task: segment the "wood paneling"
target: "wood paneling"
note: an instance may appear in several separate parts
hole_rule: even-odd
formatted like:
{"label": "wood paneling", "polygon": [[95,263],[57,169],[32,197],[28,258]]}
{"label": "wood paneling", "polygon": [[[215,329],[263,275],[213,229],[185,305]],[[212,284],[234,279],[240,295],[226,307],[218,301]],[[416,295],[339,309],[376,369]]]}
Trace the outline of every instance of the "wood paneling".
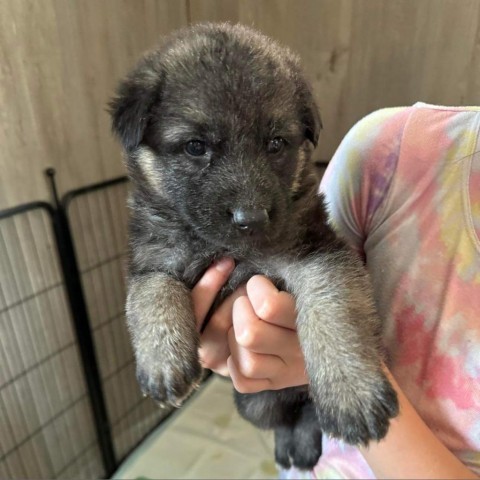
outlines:
{"label": "wood paneling", "polygon": [[210,21],[221,22],[226,21],[235,22],[239,22],[239,13],[242,7],[241,0],[210,0],[206,1],[200,0],[191,0],[188,2],[189,10],[189,22],[196,23],[200,21]]}
{"label": "wood paneling", "polygon": [[396,1],[372,0],[243,0],[218,14],[219,0],[192,0],[191,22],[213,19],[228,19],[252,25],[295,50],[301,56],[305,70],[314,88],[325,126],[316,154],[318,158],[329,159],[350,126],[364,115],[376,109],[389,106],[407,105],[419,101],[442,104],[466,105],[480,103],[480,38],[479,30],[480,2],[473,0],[408,0]]}
{"label": "wood paneling", "polygon": [[42,171],[49,165],[57,168],[60,192],[123,174],[124,170],[120,155],[120,149],[111,136],[106,106],[118,80],[136,60],[143,51],[154,46],[160,36],[187,23],[186,2],[175,0],[41,0],[0,0],[0,172],[1,177],[0,208],[36,199],[49,199],[49,193]]}
{"label": "wood paneling", "polygon": [[1,173],[0,208],[35,199],[44,199],[50,196],[41,170],[50,165],[57,167],[61,193],[71,188],[115,176],[124,172],[118,146],[111,137],[105,106],[117,81],[134,62],[141,52],[153,46],[160,35],[188,23],[208,20],[240,22],[253,25],[299,53],[318,100],[325,126],[317,157],[328,159],[353,123],[372,110],[386,106],[411,104],[418,100],[442,104],[475,104],[480,102],[480,2],[476,0],[170,0],[0,0],[0,163]]}

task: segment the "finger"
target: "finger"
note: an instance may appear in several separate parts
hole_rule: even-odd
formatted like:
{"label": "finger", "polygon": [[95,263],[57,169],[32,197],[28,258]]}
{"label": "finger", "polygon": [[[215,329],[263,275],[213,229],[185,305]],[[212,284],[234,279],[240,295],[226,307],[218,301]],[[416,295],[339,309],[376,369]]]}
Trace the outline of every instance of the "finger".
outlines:
{"label": "finger", "polygon": [[218,373],[221,371],[227,372],[226,361],[230,353],[228,342],[227,334],[232,325],[232,311],[235,300],[240,296],[245,294],[245,287],[240,287],[222,303],[209,320],[200,338],[201,344],[199,351],[200,360],[203,366],[212,370]]}
{"label": "finger", "polygon": [[235,389],[241,393],[253,393],[265,390],[276,390],[298,386],[303,386],[308,384],[308,378],[305,372],[300,370],[298,375],[294,375],[287,370],[284,371],[285,375],[281,375],[274,378],[250,378],[242,374],[239,368],[231,355],[227,360],[228,371],[234,385]]}
{"label": "finger", "polygon": [[218,367],[219,368],[211,369],[211,370],[217,374],[224,377],[230,377],[230,373],[227,364],[227,362],[225,362],[225,363]]}
{"label": "finger", "polygon": [[284,357],[290,357],[300,350],[297,335],[295,331],[269,323],[257,317],[248,298],[244,296],[240,296],[233,304],[232,317],[236,341],[240,346],[245,348],[252,352],[260,354],[274,355],[280,357],[284,362]]}
{"label": "finger", "polygon": [[292,330],[296,329],[295,320],[296,322],[296,308],[295,301],[292,295],[277,289],[270,280],[260,275],[256,275],[247,282],[247,293],[257,316],[266,322]]}
{"label": "finger", "polygon": [[235,266],[233,259],[226,257],[217,261],[210,267],[207,270],[192,290],[192,297],[195,317],[197,322],[197,329],[200,329],[217,295],[221,288],[225,283]]}
{"label": "finger", "polygon": [[228,340],[231,356],[238,372],[245,377],[251,379],[275,379],[285,368],[285,364],[278,356],[272,355],[257,354],[239,345],[235,337],[234,329],[232,327],[228,334]]}
{"label": "finger", "polygon": [[271,383],[269,379],[251,379],[247,378],[240,373],[237,368],[231,356],[230,356],[227,361],[228,368],[231,379],[235,389],[240,393],[255,393],[260,391],[272,389],[270,388]]}
{"label": "finger", "polygon": [[228,362],[230,374],[236,375],[236,381],[242,384],[244,389],[251,391],[258,391],[267,387],[265,382],[259,383],[247,384],[247,379],[258,380],[268,380],[268,388],[274,390],[308,383],[303,355],[296,331],[288,329],[267,323],[257,317],[248,298],[242,296],[235,301],[233,309],[233,327],[228,334],[232,367]]}

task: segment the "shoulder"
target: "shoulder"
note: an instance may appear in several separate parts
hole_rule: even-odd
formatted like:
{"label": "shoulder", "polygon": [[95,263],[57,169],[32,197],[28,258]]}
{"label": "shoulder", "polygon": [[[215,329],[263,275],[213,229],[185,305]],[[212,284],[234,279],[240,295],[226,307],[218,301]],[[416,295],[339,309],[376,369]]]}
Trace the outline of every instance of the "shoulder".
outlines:
{"label": "shoulder", "polygon": [[336,229],[352,246],[361,251],[366,237],[383,221],[388,204],[393,209],[407,202],[418,201],[427,186],[435,187],[442,172],[447,172],[453,188],[457,188],[459,176],[453,176],[452,160],[466,157],[475,153],[480,125],[480,107],[448,107],[418,103],[410,107],[387,108],[376,111],[363,118],[352,127],[339,146],[328,167],[320,187],[326,198],[331,222]]}
{"label": "shoulder", "polygon": [[358,250],[361,250],[363,240],[372,224],[388,193],[398,161],[404,130],[414,107],[399,107],[379,110],[367,115],[353,126],[342,141],[330,163],[321,184],[321,190],[325,195],[332,224],[339,234]]}

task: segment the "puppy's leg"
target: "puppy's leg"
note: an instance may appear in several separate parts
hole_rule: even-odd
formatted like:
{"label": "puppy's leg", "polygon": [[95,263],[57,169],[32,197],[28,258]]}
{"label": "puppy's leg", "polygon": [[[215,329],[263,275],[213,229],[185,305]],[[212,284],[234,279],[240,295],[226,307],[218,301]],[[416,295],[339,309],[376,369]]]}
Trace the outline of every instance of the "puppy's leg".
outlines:
{"label": "puppy's leg", "polygon": [[315,407],[310,401],[303,405],[300,415],[295,424],[292,434],[292,442],[293,448],[290,453],[291,461],[296,468],[303,470],[312,470],[317,463],[322,453],[322,432]]}
{"label": "puppy's leg", "polygon": [[293,466],[301,470],[312,470],[318,462],[322,452],[322,433],[314,405],[309,401],[301,407],[299,415],[294,424],[281,426],[275,429],[275,458],[277,463],[284,468],[289,468]]}
{"label": "puppy's leg", "polygon": [[296,388],[274,391],[264,391],[252,394],[242,394],[236,391],[234,393],[235,402],[238,410],[241,416],[259,428],[266,429],[274,429],[275,433],[275,457],[276,463],[282,467],[287,469],[291,467],[291,454],[294,449],[294,425],[299,415],[302,404],[305,400],[306,396],[306,392],[298,394]]}
{"label": "puppy's leg", "polygon": [[202,371],[198,357],[199,338],[197,333],[190,292],[184,284],[162,273],[152,273],[139,276],[134,276],[130,279],[127,301],[127,320],[135,352],[137,365],[137,377],[143,392],[159,402],[165,402],[178,406],[198,382]]}
{"label": "puppy's leg", "polygon": [[304,403],[308,401],[308,392],[307,385],[303,387],[293,387],[277,390],[268,390],[250,394],[244,394],[234,391],[234,398],[236,406],[241,416],[259,428],[264,429],[273,429],[282,425],[293,425],[299,416]]}
{"label": "puppy's leg", "polygon": [[346,247],[309,256],[299,261],[292,262],[284,271],[287,287],[296,297],[298,315],[297,322],[298,334],[305,358],[312,396],[317,408],[321,429],[332,436],[341,438],[350,444],[367,444],[371,439],[378,440],[384,437],[388,429],[390,419],[398,413],[398,404],[395,392],[381,369],[380,340],[380,320],[375,310],[370,285],[362,265]]}
{"label": "puppy's leg", "polygon": [[275,444],[275,460],[277,464],[281,467],[285,469],[289,469],[292,465],[292,452],[294,449],[294,427],[291,425],[281,425],[283,426],[276,427],[274,432]]}
{"label": "puppy's leg", "polygon": [[289,468],[293,465],[298,468],[307,470],[313,468],[317,463],[322,451],[322,433],[315,409],[304,387],[295,387],[274,391],[265,391],[253,394],[241,394],[235,391],[235,400],[239,413],[246,419],[258,427],[266,429],[275,429],[275,458],[277,463],[284,468]]}

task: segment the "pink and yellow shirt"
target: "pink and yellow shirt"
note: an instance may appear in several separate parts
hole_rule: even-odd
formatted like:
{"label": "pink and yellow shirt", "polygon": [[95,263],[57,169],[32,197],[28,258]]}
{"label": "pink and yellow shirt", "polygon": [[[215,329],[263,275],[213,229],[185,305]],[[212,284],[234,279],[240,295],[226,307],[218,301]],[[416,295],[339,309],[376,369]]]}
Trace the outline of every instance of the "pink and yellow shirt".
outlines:
{"label": "pink and yellow shirt", "polygon": [[[456,456],[476,473],[480,473],[480,108],[431,106],[419,103],[412,107],[384,109],[371,114],[356,124],[346,136],[329,165],[320,189],[325,193],[334,227],[364,259],[372,279],[378,310],[384,322],[384,340],[390,369],[402,389],[428,426]],[[358,449],[324,437],[324,451],[317,468],[306,478],[375,478]],[[305,478],[305,474],[290,470],[285,478]]]}

